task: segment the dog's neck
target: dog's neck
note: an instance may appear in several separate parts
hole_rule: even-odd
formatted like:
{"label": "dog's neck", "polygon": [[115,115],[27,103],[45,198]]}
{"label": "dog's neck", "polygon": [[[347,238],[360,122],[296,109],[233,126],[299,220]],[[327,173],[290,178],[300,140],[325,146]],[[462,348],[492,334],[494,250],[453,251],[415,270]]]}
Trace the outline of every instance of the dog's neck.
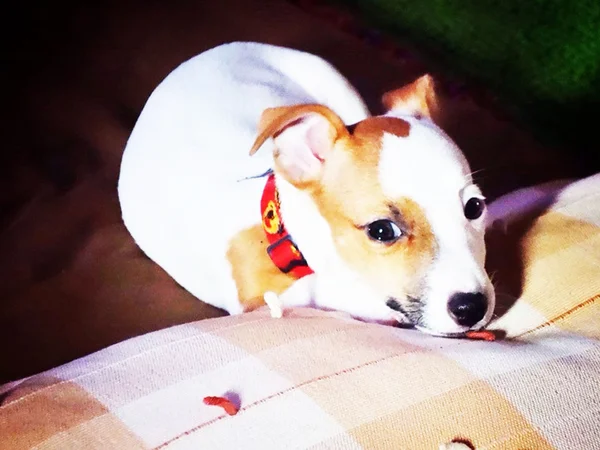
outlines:
{"label": "dog's neck", "polygon": [[270,173],[267,178],[261,200],[261,209],[262,223],[269,245],[267,248],[267,253],[273,262],[283,273],[292,275],[297,278],[301,278],[313,272],[288,231],[282,218],[280,210],[280,201],[275,179],[274,173]]}
{"label": "dog's neck", "polygon": [[317,273],[330,273],[334,266],[337,266],[337,251],[334,245],[329,224],[322,215],[309,193],[294,186],[279,175],[275,173],[275,181],[279,195],[281,215],[285,223],[286,228],[312,270]]}
{"label": "dog's neck", "polygon": [[[326,230],[321,229],[316,236],[329,236],[329,229],[327,224],[318,213],[307,194],[299,190],[276,175],[275,178],[270,180],[271,184],[264,183],[269,189],[263,197],[261,208],[263,220],[249,228],[242,230],[230,241],[227,256],[232,268],[232,275],[235,280],[239,300],[244,311],[250,311],[264,305],[263,293],[270,291],[281,294],[299,279],[298,275],[307,275],[297,272],[301,270],[312,273],[316,266],[323,270],[323,248],[319,249],[320,243],[314,241],[315,226],[323,221]],[[265,234],[276,230],[270,226],[275,225],[275,221],[263,219],[270,214],[264,204],[269,202],[269,198],[276,200],[281,220],[285,220],[285,228],[289,235],[294,237],[294,241],[302,251],[302,255],[306,257],[305,248],[311,256],[307,264],[303,269],[297,268],[294,274],[290,271],[286,274],[274,263],[267,250],[271,244]],[[264,175],[270,176],[270,172]]]}

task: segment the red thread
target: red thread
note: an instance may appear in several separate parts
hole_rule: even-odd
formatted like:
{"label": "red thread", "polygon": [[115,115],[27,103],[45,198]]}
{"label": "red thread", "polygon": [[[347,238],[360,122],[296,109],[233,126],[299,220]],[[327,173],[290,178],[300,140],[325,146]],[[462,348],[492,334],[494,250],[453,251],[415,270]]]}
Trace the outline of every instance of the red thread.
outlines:
{"label": "red thread", "polygon": [[204,404],[211,406],[219,406],[223,408],[227,414],[232,416],[237,414],[239,408],[233,404],[230,400],[224,397],[208,396],[203,399]]}
{"label": "red thread", "polygon": [[466,337],[470,339],[479,340],[490,341],[494,341],[496,340],[496,336],[492,331],[486,330],[483,330],[479,331],[470,331],[466,333]]}

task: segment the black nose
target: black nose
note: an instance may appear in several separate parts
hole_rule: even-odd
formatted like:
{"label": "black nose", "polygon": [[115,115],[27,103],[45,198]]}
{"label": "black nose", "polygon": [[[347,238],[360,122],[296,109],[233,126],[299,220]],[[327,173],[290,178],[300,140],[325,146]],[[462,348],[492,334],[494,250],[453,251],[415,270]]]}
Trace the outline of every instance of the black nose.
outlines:
{"label": "black nose", "polygon": [[448,305],[448,311],[455,322],[462,326],[470,327],[476,324],[484,317],[487,310],[487,299],[483,293],[455,293],[450,299]]}

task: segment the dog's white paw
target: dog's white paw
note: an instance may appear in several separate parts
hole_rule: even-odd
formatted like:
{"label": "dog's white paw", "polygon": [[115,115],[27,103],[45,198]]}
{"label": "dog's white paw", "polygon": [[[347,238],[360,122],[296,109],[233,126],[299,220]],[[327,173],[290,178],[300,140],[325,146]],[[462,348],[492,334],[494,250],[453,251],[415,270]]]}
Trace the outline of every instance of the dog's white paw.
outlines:
{"label": "dog's white paw", "polygon": [[281,318],[283,314],[283,305],[280,298],[276,293],[271,291],[265,292],[263,297],[265,302],[270,310],[271,317],[276,318]]}

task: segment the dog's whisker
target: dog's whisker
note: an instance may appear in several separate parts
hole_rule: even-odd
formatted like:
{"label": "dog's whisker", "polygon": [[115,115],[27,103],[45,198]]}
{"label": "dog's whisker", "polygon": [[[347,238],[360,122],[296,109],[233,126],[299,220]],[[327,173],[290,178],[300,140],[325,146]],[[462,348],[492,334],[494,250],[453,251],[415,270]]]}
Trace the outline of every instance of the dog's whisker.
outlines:
{"label": "dog's whisker", "polygon": [[469,181],[471,180],[475,181],[480,182],[485,179],[486,179],[486,175],[482,176],[480,175],[486,173],[490,170],[487,168],[482,168],[475,170],[465,175],[465,181]]}
{"label": "dog's whisker", "polygon": [[482,168],[475,170],[469,173],[467,176],[471,176],[471,177],[478,174],[485,172],[489,170],[488,168]]}

